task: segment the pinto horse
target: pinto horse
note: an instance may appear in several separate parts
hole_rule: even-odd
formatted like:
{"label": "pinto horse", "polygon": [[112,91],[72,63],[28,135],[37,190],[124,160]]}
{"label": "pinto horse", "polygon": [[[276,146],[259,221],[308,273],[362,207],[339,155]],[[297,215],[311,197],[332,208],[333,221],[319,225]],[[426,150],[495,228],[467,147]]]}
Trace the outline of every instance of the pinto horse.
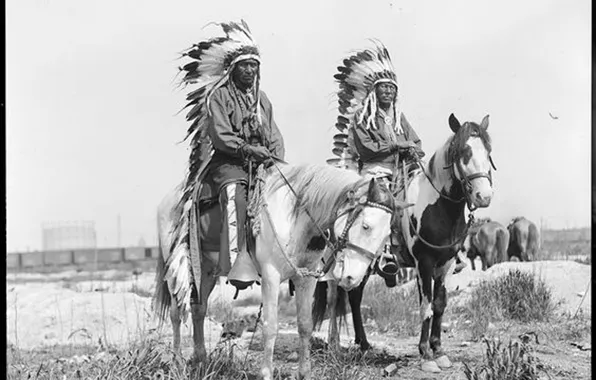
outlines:
{"label": "pinto horse", "polygon": [[[456,256],[473,218],[473,210],[490,206],[494,191],[492,185],[492,169],[496,170],[491,158],[491,140],[487,130],[490,118],[486,115],[480,124],[473,122],[460,123],[452,113],[449,118],[449,125],[454,134],[435,152],[426,165],[422,165],[419,180],[411,183],[407,190],[407,201],[416,204],[410,209],[403,212],[402,227],[410,253],[414,259],[416,265],[420,307],[421,329],[419,344],[419,352],[422,357],[422,370],[429,372],[440,372],[442,368],[448,368],[453,365],[441,347],[441,322],[447,303],[445,283],[446,277],[454,273]],[[470,220],[466,224],[465,207],[470,211]]]}
{"label": "pinto horse", "polygon": [[[456,255],[466,234],[468,226],[465,219],[465,207],[472,211],[479,207],[489,207],[493,195],[491,170],[494,166],[490,157],[491,144],[488,132],[488,115],[480,123],[467,122],[462,125],[452,113],[449,118],[449,125],[454,133],[434,154],[426,165],[420,162],[420,168],[406,190],[406,202],[414,205],[411,212],[404,210],[401,220],[401,225],[409,252],[415,263],[420,305],[420,314],[422,322],[419,350],[423,360],[421,369],[431,372],[439,372],[441,367],[448,368],[452,364],[441,348],[441,321],[447,302],[445,286],[446,276],[454,272]],[[329,307],[330,321],[329,344],[338,347],[339,336],[334,317],[345,315],[346,311],[341,299],[337,302],[335,297],[343,291],[337,290],[334,294],[334,283],[328,284],[329,294],[325,294],[325,286],[319,283],[315,295],[313,319],[317,322],[322,321],[325,308]],[[357,342],[363,350],[369,348],[360,315],[360,303],[365,282],[360,285],[359,294],[349,294]]]}
{"label": "pinto horse", "polygon": [[[398,204],[387,189],[375,180],[366,180],[355,173],[326,165],[280,166],[276,164],[265,175],[262,196],[263,205],[257,215],[260,222],[260,231],[255,237],[255,262],[261,276],[264,319],[263,327],[264,351],[261,374],[265,380],[273,379],[273,352],[277,334],[278,296],[280,285],[284,280],[291,280],[295,287],[300,341],[299,352],[299,378],[310,379],[311,373],[309,343],[312,333],[311,304],[314,288],[323,257],[329,257],[327,262],[335,261],[333,276],[343,288],[350,289],[358,286],[377,257],[377,253],[389,236],[392,216]],[[164,199],[158,211],[159,240],[161,252],[158,262],[154,303],[159,319],[163,322],[169,307],[174,333],[174,349],[179,350],[181,316],[190,309],[193,322],[194,355],[196,360],[206,360],[203,325],[207,309],[207,302],[216,282],[213,269],[217,263],[218,252],[201,252],[200,267],[200,284],[196,288],[190,281],[189,258],[188,249],[170,252],[172,222],[177,215],[173,208],[180,196],[179,190]],[[329,243],[324,250],[308,250],[309,243],[322,237]],[[198,302],[191,304],[191,291],[198,292]],[[329,229],[332,238],[320,234]]]}

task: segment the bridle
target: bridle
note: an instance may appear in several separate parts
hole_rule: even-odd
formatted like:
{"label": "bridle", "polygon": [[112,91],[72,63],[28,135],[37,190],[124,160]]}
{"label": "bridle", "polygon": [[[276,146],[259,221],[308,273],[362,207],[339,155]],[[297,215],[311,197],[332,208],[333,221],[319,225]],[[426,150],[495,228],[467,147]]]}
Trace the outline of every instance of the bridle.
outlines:
{"label": "bridle", "polygon": [[[468,175],[464,173],[459,157],[453,161],[455,162],[444,168],[450,168],[452,177],[458,180],[461,186],[464,195],[460,201],[460,202],[465,199],[468,208],[470,212],[474,211],[477,207],[472,204],[474,203],[470,200],[472,189],[472,185],[471,181],[475,179],[482,178],[487,178],[492,188],[492,173],[490,170],[487,172],[478,172]],[[495,166],[491,156],[488,156],[492,167],[495,171],[497,170]],[[459,179],[456,173],[455,169],[456,167],[459,174]]]}
{"label": "bridle", "polygon": [[[457,200],[450,197],[438,189],[434,184],[430,176],[425,169],[423,164],[418,156],[414,155],[415,160],[431,185],[437,192],[439,196],[453,203],[460,203],[465,201],[470,212],[468,216],[468,221],[461,236],[450,244],[444,245],[435,245],[423,239],[414,228],[415,234],[425,245],[435,249],[447,249],[459,246],[466,237],[471,226],[475,220],[473,213],[477,208],[470,199],[472,189],[472,185],[471,181],[478,178],[487,178],[492,187],[492,174],[490,169],[488,173],[484,172],[478,172],[468,175],[464,173],[459,155],[456,156],[449,165],[445,166],[444,169],[449,169],[451,177],[460,183],[464,196]],[[489,153],[488,157],[492,168],[496,171],[497,169]],[[451,151],[455,140],[451,140],[449,151]],[[408,225],[412,228],[410,219],[407,215]],[[404,165],[403,170],[404,179],[406,173]],[[459,175],[456,175],[456,167]],[[472,137],[478,135],[471,135]]]}
{"label": "bridle", "polygon": [[341,234],[334,239],[332,233],[331,238],[336,241],[332,246],[331,253],[324,266],[323,272],[327,273],[330,269],[332,265],[336,260],[338,254],[346,248],[355,251],[370,260],[371,260],[371,267],[379,256],[380,255],[361,246],[355,244],[349,241],[349,232],[360,213],[367,207],[371,207],[380,209],[390,214],[393,214],[393,210],[389,207],[385,205],[371,201],[365,196],[360,197],[356,202],[353,193],[349,195],[350,199],[350,206],[346,209],[338,213],[335,222],[341,217],[347,214],[347,221]]}
{"label": "bridle", "polygon": [[[394,214],[392,208],[382,204],[368,200],[366,195],[361,196],[356,202],[355,193],[352,189],[349,194],[349,207],[339,211],[333,223],[334,225],[340,217],[347,214],[347,220],[343,230],[339,237],[333,238],[333,228],[326,232],[318,225],[308,210],[304,210],[321,236],[324,238],[329,254],[322,258],[323,266],[323,271],[317,276],[322,276],[326,274],[334,263],[338,254],[346,248],[355,251],[364,256],[371,261],[371,266],[374,264],[377,254],[361,246],[354,244],[349,241],[349,231],[359,215],[366,207],[372,207],[381,209],[390,214]],[[273,165],[276,169],[286,185],[296,198],[299,198],[297,194],[275,161],[273,161]],[[285,252],[283,253],[287,260],[291,263]],[[278,245],[283,249],[278,239]],[[277,232],[274,233],[277,241]]]}

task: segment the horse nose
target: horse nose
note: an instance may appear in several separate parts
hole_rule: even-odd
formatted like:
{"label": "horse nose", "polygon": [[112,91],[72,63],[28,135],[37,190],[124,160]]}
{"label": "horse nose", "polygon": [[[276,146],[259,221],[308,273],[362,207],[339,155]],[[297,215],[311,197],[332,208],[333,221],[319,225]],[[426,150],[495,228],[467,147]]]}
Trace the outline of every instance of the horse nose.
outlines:
{"label": "horse nose", "polygon": [[492,196],[491,194],[483,194],[482,192],[478,191],[477,193],[476,191],[475,197],[477,201],[478,205],[483,206],[488,206],[490,203]]}

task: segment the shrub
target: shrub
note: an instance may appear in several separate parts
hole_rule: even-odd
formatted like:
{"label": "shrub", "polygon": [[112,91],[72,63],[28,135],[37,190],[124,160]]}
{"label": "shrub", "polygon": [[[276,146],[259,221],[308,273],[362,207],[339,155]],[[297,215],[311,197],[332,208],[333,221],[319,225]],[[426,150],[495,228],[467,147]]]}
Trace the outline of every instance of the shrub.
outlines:
{"label": "shrub", "polygon": [[482,364],[474,366],[464,362],[464,374],[468,380],[530,380],[539,379],[538,373],[545,370],[539,363],[535,356],[532,348],[527,344],[520,342],[514,342],[510,341],[508,345],[503,345],[500,340],[492,340],[484,339],[484,343],[487,345]]}
{"label": "shrub", "polygon": [[463,313],[464,318],[471,321],[470,331],[475,339],[485,332],[489,323],[494,321],[513,320],[523,322],[546,321],[552,316],[556,306],[551,291],[545,283],[533,274],[515,269],[506,274],[495,279],[481,282],[472,292],[471,297],[464,308]]}

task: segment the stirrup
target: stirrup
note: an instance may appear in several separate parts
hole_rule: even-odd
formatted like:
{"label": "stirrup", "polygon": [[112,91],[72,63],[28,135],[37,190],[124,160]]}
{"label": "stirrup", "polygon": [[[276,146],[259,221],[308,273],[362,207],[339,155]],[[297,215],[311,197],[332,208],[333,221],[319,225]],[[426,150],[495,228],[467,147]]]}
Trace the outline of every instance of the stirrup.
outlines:
{"label": "stirrup", "polygon": [[237,290],[234,299],[237,297],[239,290],[243,290],[254,284],[255,282],[259,283],[259,275],[250,256],[247,251],[242,251],[237,257],[231,269],[228,274],[228,283],[234,286]]}
{"label": "stirrup", "polygon": [[397,258],[392,253],[388,252],[383,252],[377,262],[376,267],[377,273],[382,277],[383,277],[388,287],[392,287],[396,286],[397,282],[396,277],[399,268],[397,264]]}

